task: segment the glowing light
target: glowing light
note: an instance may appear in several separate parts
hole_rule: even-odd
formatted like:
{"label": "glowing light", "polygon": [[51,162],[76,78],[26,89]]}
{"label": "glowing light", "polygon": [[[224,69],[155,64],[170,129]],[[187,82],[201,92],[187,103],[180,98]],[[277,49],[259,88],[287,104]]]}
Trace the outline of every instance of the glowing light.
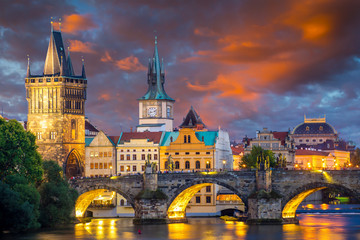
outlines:
{"label": "glowing light", "polygon": [[193,196],[201,189],[207,186],[211,186],[213,184],[209,183],[204,183],[202,184],[198,184],[186,189],[177,196],[173,201],[169,207],[168,210],[167,214],[169,219],[181,219],[185,218],[185,213],[186,207]]}
{"label": "glowing light", "polygon": [[87,208],[91,203],[93,199],[102,194],[107,190],[105,189],[98,189],[96,190],[90,191],[80,195],[76,202],[75,207],[75,213],[76,217],[84,217],[84,214]]}
{"label": "glowing light", "polygon": [[297,195],[288,202],[285,206],[282,212],[282,217],[285,218],[295,218],[295,214],[297,209],[299,205],[306,197],[315,192],[319,190],[325,189],[327,187],[320,187],[318,188],[307,190]]}
{"label": "glowing light", "polygon": [[321,204],[321,206],[320,206],[322,210],[326,210],[330,207],[329,206],[328,204]]}
{"label": "glowing light", "polygon": [[295,164],[295,168],[298,168],[300,166],[297,164]]}

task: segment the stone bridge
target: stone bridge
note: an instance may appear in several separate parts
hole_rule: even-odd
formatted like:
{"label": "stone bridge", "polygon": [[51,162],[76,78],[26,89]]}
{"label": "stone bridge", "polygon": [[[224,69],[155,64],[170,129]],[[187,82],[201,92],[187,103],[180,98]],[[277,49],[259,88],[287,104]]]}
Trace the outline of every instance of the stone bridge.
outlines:
{"label": "stone bridge", "polygon": [[360,171],[346,170],[323,171],[275,170],[258,171],[253,169],[243,171],[213,172],[179,173],[148,173],[141,175],[134,175],[106,178],[79,179],[70,181],[70,185],[80,193],[75,208],[77,217],[83,217],[87,207],[94,198],[107,190],[116,192],[123,196],[131,204],[135,211],[135,223],[160,222],[179,222],[186,221],[186,206],[195,193],[203,187],[213,184],[222,186],[232,191],[241,198],[248,210],[248,223],[274,222],[279,223],[292,223],[297,222],[295,215],[296,209],[305,198],[314,192],[327,188],[332,188],[360,200]]}

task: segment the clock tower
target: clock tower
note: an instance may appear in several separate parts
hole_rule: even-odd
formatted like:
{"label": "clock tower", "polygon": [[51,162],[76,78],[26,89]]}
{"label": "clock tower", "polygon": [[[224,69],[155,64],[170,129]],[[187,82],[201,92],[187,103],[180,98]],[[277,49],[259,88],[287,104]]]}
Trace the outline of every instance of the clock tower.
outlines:
{"label": "clock tower", "polygon": [[149,64],[147,76],[148,90],[144,96],[138,99],[139,103],[139,124],[137,127],[137,131],[140,132],[148,131],[152,132],[159,131],[173,131],[173,107],[175,100],[167,95],[164,89],[165,79],[164,64],[162,59],[161,65],[160,63],[157,45],[157,37],[155,37],[155,46],[153,58],[149,60]]}

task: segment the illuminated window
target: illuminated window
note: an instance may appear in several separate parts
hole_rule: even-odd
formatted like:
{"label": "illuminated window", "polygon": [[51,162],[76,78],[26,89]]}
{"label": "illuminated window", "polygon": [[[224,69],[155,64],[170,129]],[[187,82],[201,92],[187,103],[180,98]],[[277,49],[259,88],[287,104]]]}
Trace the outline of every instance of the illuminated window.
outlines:
{"label": "illuminated window", "polygon": [[98,163],[95,163],[95,169],[98,169]]}
{"label": "illuminated window", "polygon": [[50,135],[50,139],[54,140],[56,136],[56,132],[51,132]]}
{"label": "illuminated window", "polygon": [[102,157],[103,156],[103,152],[99,152],[99,157]]}
{"label": "illuminated window", "polygon": [[211,186],[206,186],[206,192],[211,192]]}
{"label": "illuminated window", "polygon": [[211,196],[206,196],[206,203],[211,203]]}
{"label": "illuminated window", "polygon": [[180,166],[179,161],[176,161],[175,164],[175,169],[179,169],[180,168],[179,164]]}
{"label": "illuminated window", "polygon": [[94,167],[94,163],[91,163],[90,165],[90,169],[93,169]]}
{"label": "illuminated window", "polygon": [[106,151],[105,153],[104,151],[104,157],[107,157],[108,156]]}
{"label": "illuminated window", "polygon": [[127,172],[130,172],[130,166],[127,166],[126,169]]}
{"label": "illuminated window", "polygon": [[124,160],[124,155],[122,153],[120,156],[120,160]]}
{"label": "illuminated window", "polygon": [[99,163],[99,169],[103,169],[103,163]]}
{"label": "illuminated window", "polygon": [[107,163],[104,163],[104,169],[107,169]]}
{"label": "illuminated window", "polygon": [[94,152],[92,150],[90,153],[90,157],[94,157]]}
{"label": "illuminated window", "polygon": [[207,169],[211,168],[210,162],[208,160],[206,163],[206,168],[209,168]]}
{"label": "illuminated window", "polygon": [[124,172],[124,166],[120,166],[120,171],[123,172]]}
{"label": "illuminated window", "polygon": [[185,163],[185,169],[190,169],[190,163],[191,162],[187,161]]}
{"label": "illuminated window", "polygon": [[42,133],[41,132],[37,132],[37,138],[38,140],[42,139]]}
{"label": "illuminated window", "polygon": [[108,165],[111,170],[112,168],[112,163],[109,163]]}
{"label": "illuminated window", "polygon": [[133,160],[137,160],[137,157],[136,156],[138,155],[134,154],[133,155]]}
{"label": "illuminated window", "polygon": [[111,157],[112,156],[112,152],[108,152],[108,157]]}
{"label": "illuminated window", "polygon": [[141,160],[145,160],[145,154],[142,154],[141,156]]}
{"label": "illuminated window", "polygon": [[200,169],[200,161],[196,161],[196,169]]}
{"label": "illuminated window", "polygon": [[98,152],[95,152],[95,157],[98,157]]}
{"label": "illuminated window", "polygon": [[306,131],[309,131],[310,130],[308,125],[307,127],[306,125]]}
{"label": "illuminated window", "polygon": [[200,196],[196,196],[196,203],[201,203],[201,199]]}

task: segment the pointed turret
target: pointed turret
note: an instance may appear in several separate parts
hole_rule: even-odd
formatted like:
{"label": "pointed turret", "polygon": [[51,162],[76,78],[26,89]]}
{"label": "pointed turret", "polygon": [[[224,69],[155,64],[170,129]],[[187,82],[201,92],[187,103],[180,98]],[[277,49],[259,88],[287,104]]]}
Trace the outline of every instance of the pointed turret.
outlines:
{"label": "pointed turret", "polygon": [[67,63],[67,67],[69,76],[75,76],[75,75],[71,59],[70,55],[70,51],[68,46],[68,52]]}
{"label": "pointed turret", "polygon": [[164,69],[164,65],[163,60],[161,64],[158,51],[157,38],[155,35],[155,44],[153,57],[151,62],[151,59],[149,63],[148,76],[148,84],[149,84],[147,93],[139,100],[147,100],[151,99],[162,100],[169,100],[174,101],[174,99],[170,98],[166,93],[164,89],[165,78]]}
{"label": "pointed turret", "polygon": [[27,73],[26,78],[30,78],[31,77],[30,66],[30,59],[28,54],[28,58]]}
{"label": "pointed turret", "polygon": [[204,128],[206,128],[205,124],[202,122],[201,118],[194,109],[192,105],[189,111],[184,119],[182,124],[178,127],[183,128],[197,128],[197,130],[201,130]]}
{"label": "pointed turret", "polygon": [[[54,31],[53,26],[53,22],[51,22],[51,32],[49,42],[49,44],[46,57],[44,69],[44,75],[52,75],[52,76],[60,74],[61,60],[61,56],[65,56],[65,54],[61,32],[57,31]],[[64,60],[66,64],[66,59],[64,59]]]}
{"label": "pointed turret", "polygon": [[82,59],[82,75],[81,75],[83,79],[86,79],[86,76],[84,63],[84,59]]}

